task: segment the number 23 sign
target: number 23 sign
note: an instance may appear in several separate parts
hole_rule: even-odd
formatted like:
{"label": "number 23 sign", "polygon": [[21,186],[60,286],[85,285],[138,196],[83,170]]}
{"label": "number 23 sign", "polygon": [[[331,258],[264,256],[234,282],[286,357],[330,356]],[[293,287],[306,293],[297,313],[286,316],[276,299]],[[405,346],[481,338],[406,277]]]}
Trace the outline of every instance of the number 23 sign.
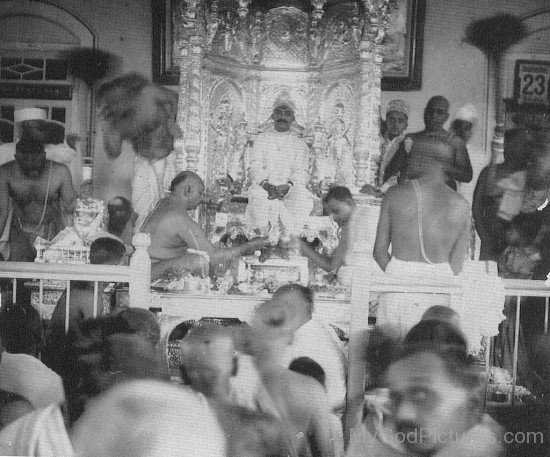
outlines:
{"label": "number 23 sign", "polygon": [[514,89],[516,102],[518,105],[527,104],[541,104],[550,105],[550,62],[525,60],[516,60],[515,79]]}

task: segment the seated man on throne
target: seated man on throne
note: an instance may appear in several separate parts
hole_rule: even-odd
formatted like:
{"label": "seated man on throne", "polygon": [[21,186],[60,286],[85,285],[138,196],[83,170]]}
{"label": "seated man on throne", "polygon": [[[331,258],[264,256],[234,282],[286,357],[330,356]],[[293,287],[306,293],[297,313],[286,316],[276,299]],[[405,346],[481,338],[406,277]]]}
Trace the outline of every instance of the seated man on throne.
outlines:
{"label": "seated man on throne", "polygon": [[256,140],[250,158],[250,174],[252,183],[248,190],[248,203],[245,214],[246,223],[253,229],[259,230],[261,235],[266,235],[270,230],[278,234],[273,244],[278,243],[280,236],[285,237],[291,234],[296,235],[301,231],[314,206],[314,197],[306,188],[309,178],[309,148],[303,139],[299,137],[291,127],[295,120],[294,107],[292,102],[281,97],[275,102],[272,117],[274,127],[261,133]]}

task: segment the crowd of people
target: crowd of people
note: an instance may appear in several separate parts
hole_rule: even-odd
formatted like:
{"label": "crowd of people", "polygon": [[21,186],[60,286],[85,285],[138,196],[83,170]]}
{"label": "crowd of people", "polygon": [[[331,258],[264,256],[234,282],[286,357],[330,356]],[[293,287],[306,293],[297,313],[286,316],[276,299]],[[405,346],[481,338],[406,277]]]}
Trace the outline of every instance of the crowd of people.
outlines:
{"label": "crowd of people", "polygon": [[[332,326],[316,318],[313,292],[298,283],[283,286],[257,308],[250,323],[234,327],[197,323],[179,339],[179,377],[172,379],[157,315],[144,309],[128,308],[101,315],[99,297],[92,283],[74,281],[58,302],[44,336],[38,313],[18,291],[18,301],[0,309],[0,454],[104,456],[132,455],[265,456],[503,456],[503,428],[483,412],[487,378],[469,355],[469,343],[461,326],[461,318],[439,297],[417,296],[407,301],[385,293],[378,298],[377,327],[364,351],[375,396],[363,404],[344,450],[344,417],[346,401],[347,349]],[[466,146],[478,119],[471,107],[459,110],[448,131],[449,101],[437,95],[426,103],[423,131],[407,133],[410,108],[402,99],[389,102],[381,136],[382,153],[378,183],[383,194],[373,256],[381,271],[390,276],[450,279],[462,272],[471,245],[472,223],[481,240],[481,260],[497,261],[502,277],[541,278],[550,270],[548,216],[548,115],[517,117],[517,127],[505,133],[504,162],[493,159],[478,178],[472,206],[457,190],[457,182],[470,182],[474,174]],[[130,201],[118,196],[108,203],[108,230],[90,245],[91,264],[117,265],[127,262],[132,225],[151,236],[152,280],[174,269],[205,276],[239,256],[280,245],[298,249],[312,264],[342,279],[345,269],[365,260],[359,254],[365,215],[347,187],[332,186],[323,197],[324,212],[339,225],[339,244],[330,255],[322,254],[298,235],[319,196],[308,188],[307,144],[293,132],[294,105],[286,98],[275,102],[270,126],[258,136],[252,152],[250,189],[245,218],[257,231],[257,237],[225,249],[212,245],[200,225],[188,214],[205,201],[205,184],[198,174],[184,170],[171,178],[168,195],[147,203],[148,213],[134,214]],[[5,259],[34,261],[34,238],[50,239],[69,223],[77,192],[69,167],[47,154],[44,137],[36,133],[36,119],[24,116],[13,159],[0,166],[0,230],[6,242]],[[547,371],[530,368],[529,354],[549,354],[544,337],[530,349],[522,346],[519,380],[537,377],[528,387],[544,393]],[[106,140],[116,154],[122,140],[130,138],[144,158],[153,146],[134,132],[119,133],[114,108],[108,114],[111,124]],[[497,355],[506,359],[513,320],[513,305],[507,302]],[[142,96],[165,96],[161,118],[173,115],[174,99],[137,79]],[[120,89],[117,83],[101,95],[109,100],[109,90]],[[539,332],[540,320],[529,329],[532,334]],[[275,241],[270,232],[279,225]],[[172,149],[160,140],[166,153]]]}

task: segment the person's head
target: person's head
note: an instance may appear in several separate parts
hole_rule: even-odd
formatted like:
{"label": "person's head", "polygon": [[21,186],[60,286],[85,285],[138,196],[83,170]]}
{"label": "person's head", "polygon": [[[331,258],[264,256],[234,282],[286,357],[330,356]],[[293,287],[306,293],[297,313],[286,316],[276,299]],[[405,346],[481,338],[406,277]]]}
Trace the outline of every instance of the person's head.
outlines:
{"label": "person's head", "polygon": [[442,129],[449,116],[449,102],[445,97],[437,95],[431,98],[427,104],[424,113],[424,117],[425,127],[427,131],[437,131]]}
{"label": "person's head", "polygon": [[225,457],[227,453],[227,440],[220,423],[213,409],[191,390],[167,383],[149,380],[140,380],[118,385],[93,402],[74,428],[71,439],[76,455],[84,457],[163,457],[167,456],[178,457],[188,456],[201,457]]}
{"label": "person's head", "polygon": [[43,142],[31,137],[25,136],[18,141],[16,145],[15,159],[25,177],[35,180],[40,179],[46,168],[46,154]]}
{"label": "person's head", "polygon": [[160,335],[160,328],[157,316],[152,312],[146,309],[140,308],[124,308],[116,313],[117,317],[125,323],[127,327],[127,333],[136,334],[140,336],[154,347],[159,343]]}
{"label": "person's head", "polygon": [[126,250],[124,244],[120,241],[113,238],[105,237],[100,237],[93,241],[90,247],[90,251],[89,255],[91,264],[119,265],[123,260]]}
{"label": "person's head", "polygon": [[453,164],[454,151],[452,146],[446,141],[436,137],[425,137],[414,139],[409,156],[409,161],[407,169],[407,175],[411,180],[425,175],[429,175],[445,177],[445,173]]}
{"label": "person's head", "polygon": [[69,416],[71,423],[78,419],[90,399],[94,398],[116,384],[134,379],[167,379],[167,374],[161,354],[151,343],[151,334],[143,328],[143,318],[138,326],[135,319],[130,319],[126,316],[115,313],[83,321],[71,336],[68,349],[68,370],[62,375],[67,399]]}
{"label": "person's head", "polygon": [[421,317],[421,321],[426,321],[430,320],[447,323],[454,326],[458,329],[460,329],[460,318],[458,314],[455,310],[450,307],[441,305],[434,305],[427,309]]}
{"label": "person's head", "polygon": [[14,110],[14,137],[18,139],[26,137],[31,138],[46,144],[58,144],[63,142],[65,133],[65,129],[63,125],[49,120],[46,109],[36,108],[21,108]]}
{"label": "person's head", "polygon": [[175,176],[172,181],[170,186],[170,190],[173,196],[174,196],[180,201],[181,201],[187,210],[194,210],[201,204],[204,198],[205,186],[203,181],[196,173],[189,171],[182,171]]}
{"label": "person's head", "polygon": [[281,132],[285,132],[289,130],[291,126],[295,119],[294,109],[290,103],[279,103],[275,105],[271,116],[274,122],[274,127],[276,131]]}
{"label": "person's head", "polygon": [[29,303],[11,303],[11,302],[3,305],[0,309],[0,339],[4,350],[13,354],[27,354],[37,357],[43,341],[43,334],[42,323],[38,311]]}
{"label": "person's head", "polygon": [[312,359],[308,357],[300,357],[293,360],[290,364],[288,368],[290,370],[313,378],[317,381],[324,387],[326,378],[325,373],[323,369],[317,362]]}
{"label": "person's head", "polygon": [[420,455],[432,455],[458,439],[480,420],[483,408],[484,379],[482,374],[469,358],[462,347],[428,343],[426,344],[406,344],[403,350],[389,368],[386,376],[386,380],[392,402],[392,413],[400,441],[409,452]]}
{"label": "person's head", "polygon": [[337,224],[344,225],[350,220],[355,207],[355,203],[349,189],[342,186],[336,186],[330,188],[324,198],[325,209],[326,213],[332,217]]}
{"label": "person's head", "polygon": [[227,401],[230,391],[230,380],[232,376],[236,375],[238,362],[232,333],[226,328],[213,324],[208,324],[195,327],[181,340],[180,356],[182,365],[182,375],[193,389],[209,397]]}
{"label": "person's head", "polygon": [[311,320],[314,306],[313,293],[311,289],[298,283],[290,283],[282,286],[273,293],[273,300],[285,302],[288,306],[289,313],[291,313],[294,330],[295,330],[308,321]]}
{"label": "person's head", "polygon": [[478,116],[477,111],[474,105],[470,103],[467,103],[459,108],[454,115],[450,128],[451,131],[465,142],[467,143],[471,137],[474,129],[478,122]]}
{"label": "person's head", "polygon": [[389,102],[386,111],[386,121],[385,119],[387,133],[390,140],[402,134],[408,126],[409,107],[405,101],[396,99]]}
{"label": "person's head", "polygon": [[239,350],[248,353],[263,362],[271,362],[279,360],[286,352],[293,341],[294,333],[294,316],[292,307],[285,301],[278,299],[272,299],[261,304],[256,308],[254,314],[250,327],[243,328],[244,347],[239,347]]}
{"label": "person's head", "polygon": [[458,315],[444,312],[443,309],[450,309],[442,306],[437,310],[430,308],[416,325],[411,328],[405,336],[403,342],[406,345],[419,344],[430,344],[451,345],[461,349],[465,352],[469,351],[466,339],[459,326],[454,324],[458,321]]}
{"label": "person's head", "polygon": [[132,205],[129,200],[121,196],[116,196],[109,201],[107,206],[108,212],[108,232],[120,236],[124,230],[128,222],[133,215]]}

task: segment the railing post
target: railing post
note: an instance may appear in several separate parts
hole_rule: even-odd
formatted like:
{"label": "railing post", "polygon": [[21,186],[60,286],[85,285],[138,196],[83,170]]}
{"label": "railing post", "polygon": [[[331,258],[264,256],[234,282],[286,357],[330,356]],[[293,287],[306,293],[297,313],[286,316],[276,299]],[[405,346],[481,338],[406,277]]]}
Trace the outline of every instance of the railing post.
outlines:
{"label": "railing post", "polygon": [[366,364],[365,351],[368,338],[368,324],[369,304],[371,283],[370,279],[371,275],[366,267],[354,266],[352,274],[351,305],[351,320],[348,350],[348,367],[347,390],[344,436],[346,447],[349,443],[351,432],[356,425],[364,398],[365,390],[365,380]]}
{"label": "railing post", "polygon": [[130,263],[129,294],[130,306],[149,309],[150,305],[151,264],[147,249],[151,243],[149,235],[145,233],[136,233],[133,237],[132,241],[135,251],[131,258]]}

